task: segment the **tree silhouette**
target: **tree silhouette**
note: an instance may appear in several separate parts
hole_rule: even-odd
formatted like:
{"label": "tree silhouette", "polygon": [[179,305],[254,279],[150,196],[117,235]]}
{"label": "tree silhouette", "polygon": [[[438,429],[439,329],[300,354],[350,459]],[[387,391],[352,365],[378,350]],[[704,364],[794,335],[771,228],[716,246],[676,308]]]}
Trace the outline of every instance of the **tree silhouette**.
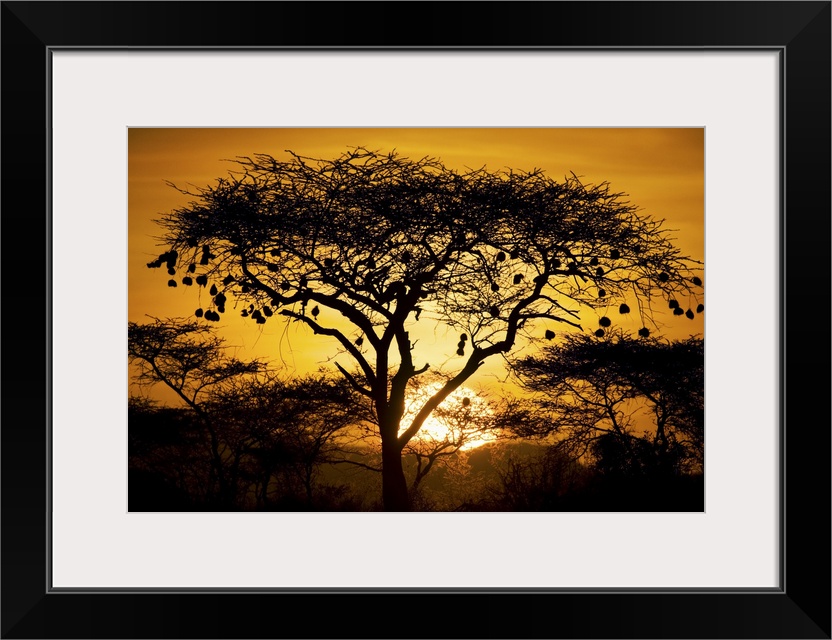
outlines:
{"label": "tree silhouette", "polygon": [[234,500],[235,488],[226,463],[227,455],[217,422],[202,402],[203,398],[218,386],[234,378],[262,371],[265,365],[258,361],[244,362],[226,355],[223,340],[212,334],[210,327],[191,322],[182,322],[154,318],[151,324],[128,323],[128,356],[130,363],[137,367],[136,382],[140,385],[166,384],[198,416],[209,437],[211,462],[210,486],[217,485],[216,494],[221,505],[230,506]]}
{"label": "tree silhouette", "polygon": [[315,509],[315,491],[321,465],[341,459],[343,434],[349,427],[354,427],[359,416],[355,416],[353,392],[344,379],[330,379],[322,375],[286,380],[268,372],[255,378],[238,378],[212,393],[205,408],[232,433],[238,434],[235,450],[239,452],[243,468],[250,482],[256,486],[256,499],[260,507],[274,508],[277,502],[303,509]]}
{"label": "tree silhouette", "polygon": [[[545,348],[541,355],[527,357],[515,363],[515,370],[527,388],[540,393],[538,401],[545,418],[527,423],[517,430],[524,435],[555,435],[559,449],[568,451],[577,459],[588,454],[596,459],[599,471],[608,475],[637,475],[688,471],[701,472],[704,444],[704,342],[695,336],[683,341],[664,341],[652,338],[632,339],[619,331],[601,338],[585,335],[571,335],[558,345]],[[650,418],[647,423],[640,409],[645,409]]]}
{"label": "tree silhouette", "polygon": [[503,458],[497,469],[499,480],[498,486],[490,488],[496,503],[491,509],[503,511],[564,511],[573,506],[573,494],[578,493],[586,482],[587,472],[584,467],[565,452],[556,447],[541,447],[531,453],[525,452],[520,456],[515,456],[511,449],[497,453]]}
{"label": "tree silhouette", "polygon": [[302,509],[314,509],[314,491],[320,466],[337,458],[342,433],[363,417],[355,415],[354,392],[345,380],[312,375],[285,381],[258,361],[244,362],[227,355],[224,341],[213,333],[213,328],[185,321],[155,319],[149,324],[128,324],[128,356],[136,368],[135,382],[141,385],[164,384],[175,390],[187,408],[156,407],[153,402],[135,395],[129,401],[130,419],[131,468],[177,478],[176,487],[190,494],[193,504],[211,508],[251,508],[251,493],[257,508],[273,508],[278,501]]}
{"label": "tree silhouette", "polygon": [[[386,510],[407,510],[410,505],[401,454],[432,412],[490,358],[509,355],[523,340],[553,339],[555,326],[582,330],[581,311],[616,305],[620,314],[639,313],[648,334],[655,300],[696,299],[700,285],[695,262],[681,255],[659,221],[646,217],[605,184],[585,185],[573,174],[559,183],[538,170],[489,172],[485,169],[452,170],[433,158],[413,159],[356,148],[332,160],[307,158],[290,152],[291,159],[284,162],[264,154],[238,159],[236,170],[207,188],[179,189],[196,199],[160,219],[167,251],[147,266],[167,269],[171,285],[210,287],[211,308],[196,311],[205,321],[218,321],[234,295],[242,315],[261,325],[277,317],[306,325],[312,333],[337,339],[341,353],[353,361],[334,365],[375,411],[382,448],[383,503]],[[415,322],[443,323],[458,336],[447,346],[459,363],[444,385],[425,402],[406,429],[400,429],[410,385],[431,366],[420,357],[408,332]]]}

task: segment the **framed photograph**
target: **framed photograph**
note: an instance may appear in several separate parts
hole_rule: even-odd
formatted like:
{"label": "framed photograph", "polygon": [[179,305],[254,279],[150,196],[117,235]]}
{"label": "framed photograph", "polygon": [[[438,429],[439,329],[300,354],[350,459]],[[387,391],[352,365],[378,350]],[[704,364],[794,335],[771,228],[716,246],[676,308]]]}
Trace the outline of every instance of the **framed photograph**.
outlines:
{"label": "framed photograph", "polygon": [[[2,3],[5,308],[2,523],[2,635],[7,638],[321,637],[830,638],[829,280],[830,248],[830,2],[264,3]],[[455,613],[440,629],[421,615],[382,615],[374,626],[358,608],[402,606],[407,602]]]}

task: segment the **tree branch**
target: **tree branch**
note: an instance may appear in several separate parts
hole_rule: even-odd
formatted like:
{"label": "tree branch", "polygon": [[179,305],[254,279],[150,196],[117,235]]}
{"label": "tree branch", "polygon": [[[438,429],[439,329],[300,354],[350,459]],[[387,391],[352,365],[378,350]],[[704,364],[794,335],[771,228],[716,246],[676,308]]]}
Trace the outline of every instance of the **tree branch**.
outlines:
{"label": "tree branch", "polygon": [[303,322],[312,328],[314,333],[334,337],[340,342],[345,349],[358,363],[368,381],[373,384],[376,378],[375,373],[369,364],[355,345],[339,330],[330,328],[326,328],[304,315],[293,311],[284,309],[279,312],[282,315]]}
{"label": "tree branch", "polygon": [[354,376],[353,376],[337,362],[335,362],[335,365],[345,378],[352,387],[354,389],[358,392],[367,397],[372,399],[373,395],[371,391],[365,388],[358,383]]}

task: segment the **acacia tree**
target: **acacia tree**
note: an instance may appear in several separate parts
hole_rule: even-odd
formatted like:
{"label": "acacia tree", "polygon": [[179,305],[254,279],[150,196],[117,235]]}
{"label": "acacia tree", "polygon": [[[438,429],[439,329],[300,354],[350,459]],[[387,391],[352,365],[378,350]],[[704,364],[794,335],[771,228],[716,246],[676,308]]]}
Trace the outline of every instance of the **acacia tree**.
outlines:
{"label": "acacia tree", "polygon": [[[539,393],[538,406],[545,417],[525,424],[515,430],[526,436],[556,436],[558,448],[579,459],[588,453],[597,457],[602,464],[618,470],[670,469],[686,465],[690,470],[701,471],[704,441],[704,344],[702,338],[694,337],[679,341],[666,341],[653,338],[634,339],[616,330],[601,338],[584,335],[571,335],[558,345],[546,347],[540,355],[526,357],[515,363],[515,369],[525,387]],[[649,424],[643,417],[649,415]]]}
{"label": "acacia tree", "polygon": [[[681,255],[659,221],[643,215],[606,184],[584,185],[574,174],[559,182],[539,171],[452,170],[433,158],[413,159],[356,148],[332,160],[312,159],[291,153],[287,162],[262,154],[237,160],[238,170],[204,188],[179,189],[196,199],[159,220],[168,250],[147,266],[164,267],[184,285],[211,286],[211,308],[197,310],[198,317],[217,322],[233,294],[247,317],[261,325],[276,316],[306,325],[313,334],[335,337],[349,363],[335,365],[357,392],[373,405],[382,446],[383,503],[386,510],[406,510],[410,507],[401,454],[430,414],[490,358],[509,355],[523,339],[553,338],[556,325],[582,330],[580,310],[617,305],[620,314],[641,313],[648,335],[652,303],[673,298],[695,299],[700,285],[695,262]],[[455,349],[459,364],[441,388],[426,401],[406,429],[400,429],[410,384],[431,367],[416,352],[408,330],[418,321],[445,324],[460,337]]]}
{"label": "acacia tree", "polygon": [[[354,392],[345,380],[312,375],[286,381],[258,360],[245,362],[229,356],[223,340],[215,335],[210,327],[186,321],[154,318],[152,323],[128,323],[128,358],[135,368],[134,381],[139,386],[165,385],[174,390],[187,407],[187,411],[165,407],[158,408],[150,401],[138,396],[130,398],[131,413],[137,424],[131,423],[131,434],[140,445],[142,432],[153,426],[155,440],[171,441],[164,452],[167,466],[172,463],[178,467],[177,472],[194,471],[203,455],[208,467],[207,486],[188,489],[193,493],[204,492],[203,502],[219,501],[222,507],[245,506],[249,485],[255,485],[254,498],[260,508],[268,507],[272,494],[303,498],[306,508],[312,508],[315,483],[321,465],[336,459],[342,434],[363,417],[354,415]],[[205,437],[180,442],[182,433],[188,431],[193,423],[198,424]],[[135,459],[151,463],[148,470],[153,470],[153,451],[136,451]]]}
{"label": "acacia tree", "polygon": [[264,365],[257,360],[246,362],[225,355],[224,341],[211,333],[211,328],[192,322],[181,322],[153,318],[152,324],[128,323],[128,356],[130,363],[136,367],[135,383],[149,387],[161,382],[170,388],[197,415],[209,438],[211,465],[210,485],[217,485],[217,494],[220,504],[228,506],[234,502],[235,486],[226,461],[227,454],[220,427],[203,402],[206,396],[223,384],[233,379],[262,371]]}

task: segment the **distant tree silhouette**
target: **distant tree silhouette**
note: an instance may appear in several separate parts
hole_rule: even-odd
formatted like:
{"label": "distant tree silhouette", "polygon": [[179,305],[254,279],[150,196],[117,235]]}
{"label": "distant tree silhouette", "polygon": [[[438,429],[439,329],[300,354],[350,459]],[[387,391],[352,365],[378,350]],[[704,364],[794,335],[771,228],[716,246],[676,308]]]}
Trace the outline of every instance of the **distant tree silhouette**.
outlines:
{"label": "distant tree silhouette", "polygon": [[252,508],[275,508],[280,501],[285,508],[315,509],[313,496],[318,469],[336,453],[341,432],[355,423],[353,390],[343,379],[330,380],[318,375],[285,381],[258,361],[245,362],[227,356],[224,341],[215,335],[211,327],[186,321],[154,319],[150,324],[129,323],[128,330],[128,356],[136,368],[135,381],[141,385],[165,384],[176,392],[189,411],[157,406],[137,396],[130,400],[131,467],[146,473],[134,476],[147,487],[147,474],[155,473],[192,497],[192,508]]}
{"label": "distant tree silhouette", "polygon": [[226,355],[223,340],[213,334],[211,328],[194,322],[184,322],[154,318],[152,323],[128,323],[128,359],[136,368],[135,382],[140,385],[154,385],[160,382],[173,390],[177,395],[199,418],[209,437],[211,466],[211,473],[208,483],[221,506],[233,505],[236,493],[234,483],[230,477],[227,461],[227,450],[224,446],[219,425],[202,403],[207,393],[228,380],[263,370],[264,365],[258,361],[244,362]]}
{"label": "distant tree silhouette", "polygon": [[262,508],[275,508],[281,500],[285,506],[306,509],[316,509],[315,492],[321,465],[341,460],[347,429],[360,423],[361,416],[356,414],[354,393],[345,380],[312,375],[286,381],[273,374],[252,378],[239,378],[212,393],[205,407],[230,433],[238,434],[233,448],[240,453],[242,468],[256,488],[258,506]]}
{"label": "distant tree silhouette", "polygon": [[568,450],[576,459],[588,455],[596,460],[597,467],[604,475],[652,475],[665,473],[698,472],[702,470],[704,430],[704,342],[695,336],[683,341],[664,341],[652,338],[633,339],[618,331],[601,338],[584,335],[570,335],[560,344],[545,348],[541,355],[527,357],[516,363],[515,369],[526,387],[539,393],[538,400],[546,417],[538,422],[531,421],[518,429],[525,435],[550,435],[556,437],[560,450]]}
{"label": "distant tree silhouette", "polygon": [[[212,303],[195,311],[200,321],[216,322],[231,305],[257,325],[280,319],[304,324],[314,334],[336,338],[349,362],[334,364],[356,392],[373,405],[381,441],[384,509],[400,511],[411,508],[401,456],[429,416],[489,358],[510,355],[520,341],[554,339],[556,326],[582,330],[581,313],[615,305],[619,314],[638,313],[649,335],[651,299],[697,299],[702,282],[694,272],[698,264],[681,254],[659,221],[642,214],[606,184],[585,185],[573,174],[559,182],[538,171],[452,170],[434,158],[413,159],[356,148],[332,160],[306,158],[295,154],[285,163],[268,155],[240,158],[236,170],[207,188],[180,189],[195,200],[161,218],[166,251],[147,265],[168,270],[169,284],[208,288]],[[406,429],[400,429],[410,387],[430,366],[418,353],[408,331],[418,322],[442,325],[455,334],[446,351],[457,363],[444,385],[425,402]]]}
{"label": "distant tree silhouette", "polygon": [[491,487],[492,500],[497,501],[490,509],[506,511],[551,511],[570,510],[574,505],[574,498],[584,487],[587,481],[587,471],[582,465],[557,447],[539,447],[531,452],[525,451],[518,455],[510,448],[497,453],[502,458],[497,467],[499,482],[496,487]]}

